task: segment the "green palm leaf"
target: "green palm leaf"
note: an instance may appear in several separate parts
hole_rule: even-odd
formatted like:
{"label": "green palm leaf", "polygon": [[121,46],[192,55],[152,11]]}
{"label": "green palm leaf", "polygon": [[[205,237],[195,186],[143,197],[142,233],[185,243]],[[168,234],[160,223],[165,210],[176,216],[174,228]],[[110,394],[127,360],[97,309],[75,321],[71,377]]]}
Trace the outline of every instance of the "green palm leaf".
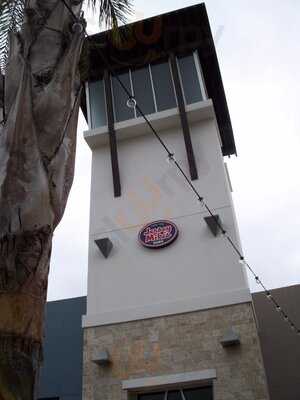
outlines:
{"label": "green palm leaf", "polygon": [[130,0],[87,0],[88,4],[92,9],[96,11],[97,9],[100,11],[99,18],[99,23],[105,22],[106,27],[117,28],[119,23],[127,23],[127,16],[132,13],[132,5]]}

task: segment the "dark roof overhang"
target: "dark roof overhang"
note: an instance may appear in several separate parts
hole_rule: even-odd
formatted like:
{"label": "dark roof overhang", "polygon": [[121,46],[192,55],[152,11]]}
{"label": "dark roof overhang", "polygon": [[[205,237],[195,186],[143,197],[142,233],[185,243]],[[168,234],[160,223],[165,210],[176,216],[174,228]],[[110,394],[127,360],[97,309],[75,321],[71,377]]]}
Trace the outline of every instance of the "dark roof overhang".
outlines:
{"label": "dark roof overhang", "polygon": [[[208,96],[213,102],[221,138],[223,155],[229,155],[236,154],[236,150],[230,117],[218,62],[205,4],[197,5],[185,8],[126,25],[120,28],[120,36],[122,41],[114,38],[111,31],[107,31],[91,36],[89,40],[89,47],[87,80],[92,81],[101,78],[106,67],[102,57],[106,60],[112,70],[116,71],[125,68],[133,68],[164,59],[171,53],[179,54],[191,51],[198,51]],[[86,110],[84,94],[81,109]]]}

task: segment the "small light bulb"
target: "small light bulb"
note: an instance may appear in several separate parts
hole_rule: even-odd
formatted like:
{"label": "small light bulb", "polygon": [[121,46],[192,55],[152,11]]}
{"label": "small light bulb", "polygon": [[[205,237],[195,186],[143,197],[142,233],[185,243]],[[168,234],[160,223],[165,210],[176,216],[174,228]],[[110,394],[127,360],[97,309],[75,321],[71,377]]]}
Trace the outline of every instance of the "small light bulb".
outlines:
{"label": "small light bulb", "polygon": [[173,162],[177,161],[176,160],[173,153],[170,153],[167,158],[167,162],[170,164]]}
{"label": "small light bulb", "polygon": [[72,27],[72,31],[75,33],[79,33],[78,34],[83,32],[84,29],[83,24],[77,21],[78,22],[73,23]]}
{"label": "small light bulb", "polygon": [[133,109],[135,108],[137,103],[134,97],[129,97],[126,104],[128,108],[132,108]]}
{"label": "small light bulb", "polygon": [[257,277],[256,275],[255,280],[257,284],[261,284],[261,282],[258,276]]}
{"label": "small light bulb", "polygon": [[288,316],[286,314],[284,317],[285,322],[288,322],[289,320]]}
{"label": "small light bulb", "polygon": [[267,292],[267,295],[266,295],[269,300],[270,298],[271,300],[272,296],[270,292]]}
{"label": "small light bulb", "polygon": [[276,306],[276,309],[279,313],[281,311],[281,307],[280,306]]}
{"label": "small light bulb", "polygon": [[205,205],[203,197],[199,197],[198,199],[201,205],[204,206]]}
{"label": "small light bulb", "polygon": [[239,263],[244,266],[246,265],[246,261],[245,261],[244,257],[242,257],[239,259]]}

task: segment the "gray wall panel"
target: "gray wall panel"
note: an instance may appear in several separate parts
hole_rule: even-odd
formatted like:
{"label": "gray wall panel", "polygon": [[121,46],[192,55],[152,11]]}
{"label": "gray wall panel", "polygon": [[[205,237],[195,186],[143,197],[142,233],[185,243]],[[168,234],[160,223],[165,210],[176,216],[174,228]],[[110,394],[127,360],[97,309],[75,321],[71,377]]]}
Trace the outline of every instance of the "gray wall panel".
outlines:
{"label": "gray wall panel", "polygon": [[86,297],[76,298],[46,303],[46,317],[45,330],[46,336],[44,346],[44,361],[40,376],[40,384],[38,396],[40,398],[58,397],[62,400],[81,400],[82,396],[82,372],[83,332],[81,326],[81,318],[86,312]]}
{"label": "gray wall panel", "polygon": [[[271,400],[300,400],[300,338],[274,309],[274,307],[263,293],[254,293],[252,294],[259,327],[259,334],[266,372]],[[298,327],[300,326],[300,315],[299,311],[300,299],[300,285],[298,285],[271,290],[274,297]]]}

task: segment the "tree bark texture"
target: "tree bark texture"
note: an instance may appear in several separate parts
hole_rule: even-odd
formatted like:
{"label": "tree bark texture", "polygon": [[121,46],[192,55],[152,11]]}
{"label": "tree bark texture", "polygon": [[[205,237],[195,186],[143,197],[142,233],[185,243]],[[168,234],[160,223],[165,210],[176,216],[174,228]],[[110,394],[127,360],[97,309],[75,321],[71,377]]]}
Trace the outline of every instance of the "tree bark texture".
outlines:
{"label": "tree bark texture", "polygon": [[[21,32],[10,36],[10,53],[5,78],[5,124],[0,129],[0,400],[31,400],[34,395],[35,382],[42,350],[44,311],[53,231],[62,218],[73,179],[77,124],[81,86],[77,68],[84,37],[83,31],[74,28],[72,17],[61,0],[28,0],[26,6],[26,18]],[[80,1],[67,0],[76,16],[80,16]]]}

